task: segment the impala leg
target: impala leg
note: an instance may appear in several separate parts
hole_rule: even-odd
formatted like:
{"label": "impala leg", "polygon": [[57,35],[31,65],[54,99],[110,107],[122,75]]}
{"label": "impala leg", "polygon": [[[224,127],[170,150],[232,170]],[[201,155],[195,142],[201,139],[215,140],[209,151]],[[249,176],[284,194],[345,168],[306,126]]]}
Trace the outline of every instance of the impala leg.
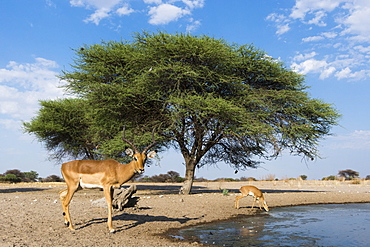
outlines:
{"label": "impala leg", "polygon": [[[260,200],[260,198],[257,199],[258,202],[259,209],[262,210],[262,208],[261,208],[261,203],[263,202]],[[262,200],[263,200],[263,199]]]}
{"label": "impala leg", "polygon": [[110,233],[114,233],[115,231],[112,224],[112,204],[113,194],[113,190],[111,186],[104,188],[104,193],[106,200],[108,208],[108,217],[107,221],[108,227],[110,231]]}
{"label": "impala leg", "polygon": [[239,209],[239,201],[242,197],[243,199],[243,196],[236,196],[235,203],[235,208],[238,209]]}
{"label": "impala leg", "polygon": [[65,221],[65,226],[69,227],[72,230],[74,230],[70,216],[69,209],[69,205],[72,198],[77,189],[72,189],[68,188],[59,192],[61,201],[62,202],[63,214]]}
{"label": "impala leg", "polygon": [[255,208],[254,207],[254,205],[257,199],[256,198],[255,196],[253,199],[253,203],[251,209]]}

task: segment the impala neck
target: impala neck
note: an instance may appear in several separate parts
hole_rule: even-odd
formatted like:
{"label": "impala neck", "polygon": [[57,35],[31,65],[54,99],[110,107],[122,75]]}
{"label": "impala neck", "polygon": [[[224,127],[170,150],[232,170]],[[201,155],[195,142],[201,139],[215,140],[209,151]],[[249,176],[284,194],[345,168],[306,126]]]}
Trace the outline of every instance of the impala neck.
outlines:
{"label": "impala neck", "polygon": [[119,173],[121,174],[120,178],[123,180],[120,182],[124,183],[131,179],[135,174],[140,174],[138,170],[137,172],[137,167],[139,167],[137,164],[138,161],[132,160],[130,163],[126,164],[121,164],[119,167]]}

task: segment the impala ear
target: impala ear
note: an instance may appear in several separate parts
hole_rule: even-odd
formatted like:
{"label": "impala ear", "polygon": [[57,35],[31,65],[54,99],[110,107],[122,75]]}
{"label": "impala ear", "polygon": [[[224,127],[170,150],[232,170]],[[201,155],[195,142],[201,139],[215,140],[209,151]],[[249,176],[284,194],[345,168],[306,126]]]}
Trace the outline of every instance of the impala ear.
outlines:
{"label": "impala ear", "polygon": [[134,155],[134,151],[130,148],[127,148],[125,151],[126,154],[131,157]]}
{"label": "impala ear", "polygon": [[156,151],[150,151],[147,155],[148,158],[154,158],[156,154]]}

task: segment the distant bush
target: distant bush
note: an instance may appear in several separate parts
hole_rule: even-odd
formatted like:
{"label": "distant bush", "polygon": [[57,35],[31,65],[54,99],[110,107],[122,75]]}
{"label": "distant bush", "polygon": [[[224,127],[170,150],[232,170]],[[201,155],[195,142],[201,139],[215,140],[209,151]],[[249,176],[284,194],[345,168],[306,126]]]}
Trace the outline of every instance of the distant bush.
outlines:
{"label": "distant bush", "polygon": [[163,174],[155,175],[151,177],[146,176],[142,178],[141,178],[137,181],[144,182],[166,182],[177,183],[185,181],[183,180],[185,179],[179,176],[180,174],[174,171],[170,171],[166,173],[168,174]]}
{"label": "distant bush", "polygon": [[341,170],[338,172],[338,176],[344,178],[346,180],[350,180],[357,179],[359,176],[359,172],[353,171],[355,170],[347,169],[345,170]]}
{"label": "distant bush", "polygon": [[63,182],[63,179],[60,177],[56,175],[51,175],[47,177],[42,179],[41,181],[44,182]]}
{"label": "distant bush", "polygon": [[7,175],[0,177],[0,182],[6,182],[13,183],[17,183],[22,181],[22,179],[18,177],[14,174],[7,174]]}
{"label": "distant bush", "polygon": [[322,178],[322,180],[336,180],[336,176],[332,175],[330,175],[330,176]]}
{"label": "distant bush", "polygon": [[351,179],[351,184],[361,184],[361,180],[359,179],[353,179],[352,181]]}
{"label": "distant bush", "polygon": [[272,181],[276,180],[276,176],[273,174],[269,174],[265,176],[260,180],[268,181]]}
{"label": "distant bush", "polygon": [[14,183],[19,182],[36,182],[38,178],[38,173],[34,171],[26,172],[21,172],[20,170],[16,169],[11,169],[13,170],[8,170],[3,174],[0,177],[0,181],[3,182],[10,182]]}
{"label": "distant bush", "polygon": [[230,182],[239,181],[239,179],[229,178],[218,178],[213,181],[218,182]]}
{"label": "distant bush", "polygon": [[199,182],[205,182],[210,181],[202,177],[200,178],[195,178],[194,181]]}
{"label": "distant bush", "polygon": [[242,177],[241,176],[240,181],[257,181],[257,179],[253,177]]}

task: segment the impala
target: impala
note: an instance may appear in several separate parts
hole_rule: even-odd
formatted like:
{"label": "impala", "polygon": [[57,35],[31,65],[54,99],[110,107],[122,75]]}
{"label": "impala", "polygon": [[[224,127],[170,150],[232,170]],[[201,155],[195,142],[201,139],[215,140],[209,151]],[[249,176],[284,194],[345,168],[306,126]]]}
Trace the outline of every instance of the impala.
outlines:
{"label": "impala", "polygon": [[250,195],[254,198],[252,208],[253,208],[256,201],[257,200],[259,204],[259,207],[262,211],[261,204],[267,212],[269,209],[267,205],[262,192],[258,188],[254,186],[248,185],[249,186],[244,186],[239,189],[242,194],[243,195],[237,196],[236,197],[235,204],[235,208],[239,209],[239,200],[244,197]]}
{"label": "impala", "polygon": [[136,174],[140,174],[144,172],[144,165],[147,158],[152,158],[156,155],[156,151],[146,152],[155,144],[153,135],[153,143],[146,147],[143,152],[139,152],[135,146],[123,136],[122,139],[130,145],[134,149],[128,148],[125,153],[134,159],[129,164],[122,164],[117,161],[112,159],[108,160],[78,160],[72,161],[62,164],[61,171],[67,186],[67,188],[59,192],[60,197],[62,204],[65,225],[72,230],[74,230],[70,216],[69,207],[70,202],[75,192],[81,189],[88,188],[102,188],[108,207],[108,217],[107,221],[108,227],[111,233],[115,232],[112,223],[112,210],[113,188],[118,188],[123,184],[129,180]]}

